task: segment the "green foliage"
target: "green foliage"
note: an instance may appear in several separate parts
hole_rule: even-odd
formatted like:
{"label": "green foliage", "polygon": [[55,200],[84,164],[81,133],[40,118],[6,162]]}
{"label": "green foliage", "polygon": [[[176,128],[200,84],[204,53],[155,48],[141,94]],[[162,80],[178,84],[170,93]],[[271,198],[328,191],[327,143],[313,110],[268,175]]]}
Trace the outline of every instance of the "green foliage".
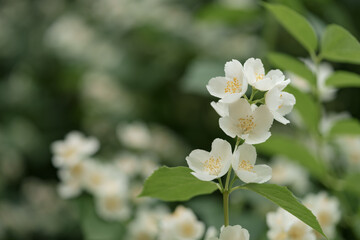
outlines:
{"label": "green foliage", "polygon": [[345,29],[340,26],[336,25],[329,25],[326,29],[323,35],[322,40],[321,52],[320,56],[328,60],[339,62],[349,63],[360,64],[360,44],[357,39],[353,36]]}
{"label": "green foliage", "polygon": [[161,167],[152,174],[146,181],[144,185],[144,188],[140,196],[157,198],[161,200],[168,201],[185,201],[195,196],[205,194],[209,194],[215,191],[217,187],[215,183],[211,181],[203,181],[199,180],[191,174],[191,170],[186,167],[176,167],[172,168],[166,167]]}
{"label": "green foliage", "polygon": [[92,198],[89,196],[85,196],[78,199],[78,205],[80,210],[81,222],[82,231],[84,235],[84,239],[89,240],[117,240],[124,236],[125,231],[124,227],[121,223],[117,222],[108,222],[103,220],[98,217],[95,211],[95,207]]}
{"label": "green foliage", "polygon": [[275,17],[282,26],[306,49],[312,54],[314,53],[317,47],[317,38],[314,30],[308,21],[302,16],[296,12],[289,8],[282,5],[276,4],[265,4],[265,6]]}
{"label": "green foliage", "polygon": [[326,85],[335,87],[339,88],[350,87],[360,87],[360,76],[357,74],[349,72],[343,71],[336,71],[334,74],[329,77],[326,81]]}
{"label": "green foliage", "polygon": [[316,78],[312,71],[308,69],[304,63],[288,55],[280,53],[276,53],[274,52],[268,54],[268,58],[271,64],[280,69],[289,71],[303,78],[308,81],[311,85],[315,86],[316,84]]}
{"label": "green foliage", "polygon": [[332,127],[329,133],[330,136],[345,135],[360,135],[360,122],[356,119],[344,119],[346,120],[341,120],[336,122]]}
{"label": "green foliage", "polygon": [[348,175],[347,175],[345,179],[344,180],[343,185],[343,189],[346,191],[357,195],[360,196],[360,190],[359,186],[360,178],[360,173],[353,173]]}
{"label": "green foliage", "polygon": [[202,60],[194,60],[190,66],[187,70],[182,80],[182,84],[181,86],[184,92],[191,93],[202,94],[208,96],[208,93],[206,89],[206,85],[211,78],[217,76],[224,76],[224,71],[223,64],[219,64],[218,62]]}
{"label": "green foliage", "polygon": [[256,9],[237,9],[221,6],[223,5],[214,4],[212,4],[202,10],[198,15],[199,18],[203,20],[214,20],[228,23],[233,24],[242,24],[250,22],[260,18],[259,11]]}
{"label": "green foliage", "polygon": [[267,141],[261,144],[257,145],[259,151],[268,155],[278,155],[287,157],[290,160],[292,160],[300,164],[307,169],[308,169],[311,174],[320,179],[322,179],[324,172],[324,167],[322,163],[317,159],[315,157],[303,144],[297,141],[293,138],[280,135],[273,134]]}
{"label": "green foliage", "polygon": [[298,201],[294,195],[285,187],[280,186],[273,184],[258,184],[253,183],[247,184],[240,188],[253,191],[259,194],[273,202],[295,216],[306,224],[308,225],[321,234],[326,237],[323,232],[321,227],[313,213]]}
{"label": "green foliage", "polygon": [[296,103],[294,107],[299,113],[308,129],[315,133],[318,132],[318,125],[320,118],[320,109],[319,105],[315,104],[314,99],[312,99],[310,95],[303,92],[291,86],[286,87],[286,91],[291,93],[295,96],[296,100]]}

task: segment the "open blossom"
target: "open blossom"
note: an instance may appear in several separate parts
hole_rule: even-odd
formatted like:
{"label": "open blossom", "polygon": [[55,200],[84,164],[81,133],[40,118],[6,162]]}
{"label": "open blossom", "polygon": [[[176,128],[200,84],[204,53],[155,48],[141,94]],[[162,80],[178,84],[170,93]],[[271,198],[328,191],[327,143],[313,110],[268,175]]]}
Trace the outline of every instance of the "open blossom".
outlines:
{"label": "open blossom", "polygon": [[68,133],[63,141],[55,141],[51,146],[52,151],[54,155],[53,162],[54,166],[58,167],[74,165],[78,163],[81,160],[94,154],[99,148],[99,144],[98,140],[92,137],[86,138],[83,134],[79,132],[74,131],[69,133]]}
{"label": "open blossom", "polygon": [[205,226],[203,222],[198,221],[195,215],[191,210],[186,208],[182,206],[178,206],[173,214],[169,216],[162,219],[160,226],[160,235],[159,239],[162,240],[199,240],[203,235],[205,230]]}
{"label": "open blossom", "polygon": [[85,170],[86,161],[81,161],[77,163],[68,167],[60,169],[58,173],[61,182],[58,188],[59,195],[63,198],[67,199],[68,198],[76,197],[77,196],[82,192],[83,188],[84,168]]}
{"label": "open blossom", "polygon": [[324,232],[329,238],[335,237],[335,229],[336,225],[339,221],[341,216],[340,208],[340,204],[338,200],[333,197],[329,197],[326,192],[321,192],[318,194],[310,194],[304,198],[304,205],[308,207],[312,211],[316,217]]}
{"label": "open blossom", "polygon": [[215,238],[211,238],[208,240],[249,240],[250,238],[249,231],[243,228],[239,225],[234,225],[236,226],[230,226],[222,227],[220,235],[220,238],[213,237]]}
{"label": "open blossom", "polygon": [[243,99],[239,99],[239,100],[229,105],[229,116],[221,117],[219,121],[220,127],[227,135],[234,138],[237,136],[245,140],[245,143],[252,144],[256,144],[261,143],[267,140],[271,135],[269,130],[273,122],[273,117],[267,106],[265,105],[251,107],[247,100]]}
{"label": "open blossom", "polygon": [[283,73],[279,70],[273,70],[269,71],[265,76],[265,70],[262,61],[259,59],[250,58],[245,62],[244,67],[244,73],[245,77],[248,82],[248,84],[254,87],[259,90],[263,91],[267,91],[271,89],[277,84],[285,80],[285,77]]}
{"label": "open blossom", "polygon": [[216,178],[220,178],[227,173],[230,167],[232,160],[232,156],[231,145],[226,141],[218,138],[213,141],[211,151],[209,152],[199,149],[193,150],[190,154],[186,159],[190,169],[194,171],[192,174],[199,179],[205,181],[210,181]]}
{"label": "open blossom", "polygon": [[238,60],[233,60],[225,63],[225,77],[217,77],[210,79],[208,85],[206,86],[210,94],[216,97],[221,98],[221,101],[226,102],[233,102],[237,100],[246,93],[248,85],[246,80],[244,78],[244,74],[242,65]]}
{"label": "open blossom", "polygon": [[286,211],[280,208],[275,212],[269,212],[266,217],[267,223],[269,230],[267,234],[269,240],[314,240],[317,238],[311,228]]}
{"label": "open blossom", "polygon": [[234,158],[232,163],[232,167],[237,175],[243,182],[248,183],[262,183],[266,182],[270,180],[272,175],[272,170],[269,166],[265,165],[255,165],[256,160],[257,156],[255,147],[247,144],[242,144],[244,145],[239,146],[234,155]]}
{"label": "open blossom", "polygon": [[265,98],[265,102],[268,107],[270,111],[273,115],[274,119],[284,124],[290,123],[288,122],[290,121],[283,117],[283,116],[291,112],[296,101],[294,96],[292,94],[282,91],[290,82],[290,80],[286,80],[278,84],[266,93]]}

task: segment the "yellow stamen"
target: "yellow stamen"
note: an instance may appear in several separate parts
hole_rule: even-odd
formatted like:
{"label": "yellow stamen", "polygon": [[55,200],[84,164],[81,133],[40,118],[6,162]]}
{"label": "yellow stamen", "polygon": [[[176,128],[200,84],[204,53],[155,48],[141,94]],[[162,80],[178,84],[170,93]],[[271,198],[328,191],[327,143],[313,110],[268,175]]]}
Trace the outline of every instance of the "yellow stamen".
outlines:
{"label": "yellow stamen", "polygon": [[254,122],[254,117],[252,115],[248,115],[244,118],[240,118],[238,119],[239,123],[237,125],[243,132],[243,134],[247,134],[253,130],[256,125]]}
{"label": "yellow stamen", "polygon": [[214,157],[210,157],[209,159],[204,162],[204,167],[206,172],[207,172],[211,175],[218,175],[220,172],[222,167],[221,158],[222,157],[219,157],[215,159]]}
{"label": "yellow stamen", "polygon": [[234,79],[230,81],[227,81],[227,85],[225,89],[225,93],[234,93],[239,92],[241,91],[242,83],[238,82],[240,81],[235,77],[236,78],[232,78]]}
{"label": "yellow stamen", "polygon": [[253,168],[255,167],[247,160],[243,160],[239,163],[238,168],[239,171],[241,169],[244,170],[251,172],[254,172]]}
{"label": "yellow stamen", "polygon": [[255,74],[256,77],[256,81],[262,80],[264,78],[264,74],[255,73],[257,74]]}

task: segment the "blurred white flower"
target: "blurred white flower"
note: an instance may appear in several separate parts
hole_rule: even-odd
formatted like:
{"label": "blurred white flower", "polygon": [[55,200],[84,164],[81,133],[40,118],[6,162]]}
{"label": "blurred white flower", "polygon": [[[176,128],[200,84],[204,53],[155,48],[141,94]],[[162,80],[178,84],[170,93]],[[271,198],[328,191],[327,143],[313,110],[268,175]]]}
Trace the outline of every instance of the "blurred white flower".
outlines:
{"label": "blurred white flower", "polygon": [[[309,208],[317,218],[317,219],[321,226],[326,236],[331,239],[335,237],[335,233],[336,225],[339,221],[341,217],[340,206],[340,202],[334,197],[329,197],[326,192],[321,192],[317,194],[310,194],[306,196],[303,202],[305,206]],[[317,234],[320,239],[321,235]]]}
{"label": "blurred white flower", "polygon": [[307,93],[311,92],[311,86],[307,80],[291,72],[287,72],[284,74],[288,77],[287,78],[291,79],[291,83],[290,84],[301,91],[305,93]]}
{"label": "blurred white flower", "polygon": [[239,99],[246,93],[247,89],[247,83],[244,79],[244,74],[242,64],[238,61],[233,59],[225,64],[225,77],[217,77],[210,79],[208,85],[206,86],[210,94],[221,99],[222,102],[233,102]]}
{"label": "blurred white flower", "polygon": [[324,136],[328,135],[331,129],[334,125],[337,122],[341,120],[347,119],[351,117],[349,113],[347,112],[342,112],[340,113],[323,113],[322,116],[323,116],[320,121],[319,126],[319,128],[322,134],[326,135]]}
{"label": "blurred white flower", "polygon": [[282,91],[290,82],[290,80],[287,80],[280,83],[275,86],[265,94],[265,102],[268,107],[270,111],[273,115],[274,119],[284,124],[291,122],[287,119],[283,116],[291,112],[296,101],[295,97],[292,94]]}
{"label": "blurred white flower", "polygon": [[218,236],[218,231],[214,226],[210,226],[210,228],[209,226],[205,234],[204,240],[210,240],[215,238],[216,239],[217,234]]}
{"label": "blurred white flower", "polygon": [[139,156],[136,155],[130,152],[122,152],[116,156],[113,162],[114,162],[114,166],[127,175],[127,176],[132,177],[136,176],[140,171],[142,167],[139,160]]}
{"label": "blurred white flower", "polygon": [[299,193],[305,193],[308,188],[310,183],[308,173],[300,166],[293,163],[289,160],[285,159],[281,157],[275,157],[271,162],[272,173],[272,177],[270,181],[271,183],[293,187],[294,190]]}
{"label": "blurred white flower", "polygon": [[286,211],[280,208],[275,212],[269,212],[266,217],[267,223],[269,230],[267,234],[269,240],[315,240],[316,237],[311,228]]}
{"label": "blurred white flower", "polygon": [[150,176],[154,171],[160,167],[158,163],[158,160],[154,155],[150,154],[144,154],[140,157],[139,162],[141,169],[140,167],[140,172],[143,178],[146,178]]}
{"label": "blurred white flower", "polygon": [[127,123],[119,124],[118,128],[117,129],[117,135],[120,141],[123,145],[127,147],[141,150],[145,150],[149,148],[151,144],[151,136],[149,128],[143,123],[141,122],[134,122],[132,123]]}
{"label": "blurred white flower", "polygon": [[209,152],[203,150],[197,149],[192,151],[186,159],[190,169],[194,171],[192,174],[199,179],[205,181],[210,181],[216,178],[220,178],[227,173],[230,167],[232,160],[232,154],[231,145],[226,141],[218,138],[213,141],[211,151]]}
{"label": "blurred white flower", "polygon": [[229,105],[229,116],[221,117],[219,121],[220,127],[227,135],[233,138],[237,136],[245,140],[245,143],[250,144],[256,144],[261,143],[267,140],[271,135],[269,130],[273,122],[273,117],[266,105],[262,105],[253,110],[247,100],[243,99],[239,99],[239,100]]}
{"label": "blurred white flower", "polygon": [[250,85],[261,91],[267,91],[271,89],[277,84],[285,80],[285,77],[283,73],[279,70],[273,70],[269,71],[265,76],[265,70],[261,60],[259,59],[250,58],[245,62],[244,67],[244,73],[245,77],[249,84]]}
{"label": "blurred white flower", "polygon": [[250,238],[249,232],[244,228],[243,228],[239,225],[235,225],[233,226],[228,226],[224,227],[224,225],[221,230],[220,237],[218,238],[210,238],[210,240],[249,240]]}
{"label": "blurred white flower", "polygon": [[83,181],[84,177],[85,165],[84,161],[80,161],[74,165],[69,166],[65,168],[61,168],[58,173],[58,175],[61,181],[58,187],[58,192],[61,197],[66,199],[78,196],[82,191],[83,189]]}
{"label": "blurred white flower", "polygon": [[51,149],[54,155],[52,160],[55,167],[59,167],[75,165],[80,161],[92,155],[98,151],[99,147],[99,143],[97,139],[93,137],[85,137],[82,133],[75,131],[68,133],[63,141],[56,141],[51,145]]}
{"label": "blurred white flower", "polygon": [[271,178],[272,173],[272,169],[268,166],[263,164],[261,165],[255,165],[256,160],[257,156],[255,147],[251,145],[245,144],[240,145],[234,154],[234,158],[232,163],[232,167],[237,175],[243,182],[248,183],[254,182],[255,183],[263,183],[269,181]]}
{"label": "blurred white flower", "polygon": [[159,206],[151,209],[145,208],[139,208],[136,215],[135,219],[130,223],[128,227],[129,231],[128,232],[128,237],[125,239],[138,240],[155,240],[159,232],[159,228],[160,220],[165,217],[168,213],[168,209],[163,206]]}
{"label": "blurred white flower", "polygon": [[173,214],[169,216],[163,218],[160,224],[160,231],[159,240],[170,240],[168,239],[175,240],[199,240],[203,235],[205,230],[205,226],[203,222],[198,221],[195,215],[191,209],[186,208],[182,206],[178,206]]}
{"label": "blurred white flower", "polygon": [[345,156],[346,161],[347,160],[349,168],[347,168],[351,171],[359,171],[360,167],[360,137],[358,136],[340,136],[336,141],[340,147]]}

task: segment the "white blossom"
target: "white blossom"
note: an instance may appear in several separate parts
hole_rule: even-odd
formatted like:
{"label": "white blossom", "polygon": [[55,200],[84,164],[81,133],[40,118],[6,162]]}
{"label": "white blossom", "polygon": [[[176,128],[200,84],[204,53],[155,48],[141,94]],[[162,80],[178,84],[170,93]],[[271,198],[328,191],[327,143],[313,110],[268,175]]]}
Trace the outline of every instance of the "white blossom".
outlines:
{"label": "white blossom", "polygon": [[269,71],[265,76],[265,70],[261,60],[259,59],[250,58],[245,62],[244,67],[244,73],[245,77],[249,84],[250,85],[261,91],[267,91],[271,89],[277,84],[285,80],[285,77],[283,73],[279,70],[273,70]]}
{"label": "white blossom", "polygon": [[232,163],[232,167],[237,175],[243,182],[248,183],[254,182],[257,183],[263,183],[271,180],[272,170],[269,166],[265,165],[255,165],[256,160],[257,156],[255,147],[247,144],[242,144],[244,145],[239,146],[234,155],[234,158]]}
{"label": "white blossom", "polygon": [[208,240],[249,240],[250,238],[249,231],[244,228],[243,228],[239,225],[235,225],[233,226],[228,226],[224,227],[224,225],[221,230],[220,237],[218,238],[211,238]]}
{"label": "white blossom", "polygon": [[206,86],[210,94],[216,97],[221,98],[221,101],[229,103],[229,102],[233,102],[237,100],[246,93],[248,84],[244,78],[244,74],[242,65],[238,60],[233,60],[225,63],[225,77],[217,77],[210,79],[208,85]]}
{"label": "white blossom", "polygon": [[198,221],[195,215],[191,209],[186,208],[182,206],[178,206],[172,215],[166,217],[162,219],[160,226],[160,233],[159,240],[199,240],[203,235],[205,230],[205,226],[203,222]]}
{"label": "white blossom", "polygon": [[290,82],[290,80],[287,80],[280,83],[275,86],[265,94],[265,102],[268,107],[270,111],[273,115],[274,119],[284,124],[290,123],[288,119],[284,118],[284,114],[285,115],[291,112],[296,101],[295,97],[292,94],[282,91]]}
{"label": "white blossom", "polygon": [[92,155],[99,150],[99,144],[98,140],[92,137],[86,138],[83,134],[79,132],[74,131],[69,133],[68,133],[63,141],[55,141],[51,146],[52,151],[54,155],[52,159],[54,166],[58,167],[75,165],[80,161]]}
{"label": "white blossom", "polygon": [[338,200],[334,197],[329,197],[326,192],[321,192],[317,194],[310,194],[305,197],[304,201],[304,205],[306,206],[313,212],[321,226],[326,236],[331,239],[335,237],[335,229],[336,225],[339,221],[341,216],[340,208],[340,204]]}
{"label": "white blossom", "polygon": [[275,212],[269,212],[266,217],[267,223],[269,230],[267,234],[269,240],[314,240],[317,238],[311,228],[286,211],[280,208]]}
{"label": "white blossom", "polygon": [[246,99],[239,99],[239,100],[229,105],[229,116],[221,117],[219,121],[220,127],[227,135],[233,138],[237,136],[245,140],[245,143],[252,144],[256,144],[261,143],[267,140],[271,135],[269,130],[273,122],[273,117],[271,113],[266,105],[262,105],[258,107],[254,107],[255,109],[254,111]]}
{"label": "white blossom", "polygon": [[134,122],[132,123],[125,123],[119,124],[118,128],[117,129],[117,134],[120,141],[123,145],[127,147],[141,150],[145,150],[149,148],[151,144],[151,134],[149,129],[144,123],[140,122]]}
{"label": "white blossom", "polygon": [[226,141],[218,138],[213,141],[211,151],[209,152],[199,149],[193,150],[190,154],[186,159],[190,169],[194,171],[192,174],[199,179],[205,181],[210,181],[216,178],[220,178],[227,173],[230,167],[232,160],[232,154],[231,145]]}

